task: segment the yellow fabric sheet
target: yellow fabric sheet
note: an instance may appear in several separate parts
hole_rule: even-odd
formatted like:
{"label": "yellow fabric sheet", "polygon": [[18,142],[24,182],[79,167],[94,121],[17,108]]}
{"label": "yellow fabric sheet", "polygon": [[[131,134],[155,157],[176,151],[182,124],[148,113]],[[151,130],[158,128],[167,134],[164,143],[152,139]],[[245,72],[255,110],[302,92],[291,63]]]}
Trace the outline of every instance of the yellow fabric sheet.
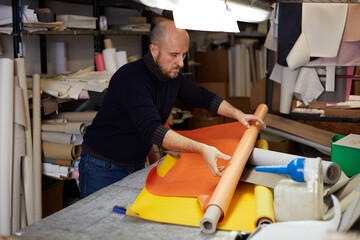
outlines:
{"label": "yellow fabric sheet", "polygon": [[[199,227],[200,221],[204,214],[197,198],[191,197],[172,197],[156,196],[149,193],[146,188],[144,188],[130,209],[128,206],[127,215],[138,217],[145,219],[162,222]],[[240,183],[237,187],[229,207],[227,217],[217,225],[217,229],[230,230],[234,230],[251,232],[255,229],[254,222],[255,207],[254,194],[254,185],[247,183]],[[158,169],[159,175],[164,175],[172,167],[171,165],[176,163],[176,158],[172,156],[168,155],[161,165]]]}
{"label": "yellow fabric sheet", "polygon": [[[271,190],[265,187],[242,182],[240,182],[236,189],[228,210],[226,217],[217,225],[217,229],[242,231],[251,232],[255,229],[259,219],[266,219],[270,222],[274,222],[273,197]],[[183,225],[198,227],[204,214],[201,206],[197,198],[193,197],[178,197],[158,196],[150,194],[145,187],[140,194],[132,206],[127,208],[127,215],[155,221]],[[168,154],[157,170],[158,175],[163,177],[177,162],[179,159]],[[260,139],[257,143],[257,147],[267,149],[267,142]],[[253,194],[255,189],[256,195]]]}

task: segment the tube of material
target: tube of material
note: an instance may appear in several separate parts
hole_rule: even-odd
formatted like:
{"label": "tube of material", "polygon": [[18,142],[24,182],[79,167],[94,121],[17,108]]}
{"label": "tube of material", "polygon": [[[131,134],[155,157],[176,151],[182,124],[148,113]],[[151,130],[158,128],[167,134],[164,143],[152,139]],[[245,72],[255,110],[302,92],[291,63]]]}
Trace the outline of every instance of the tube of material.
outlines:
{"label": "tube of material", "polygon": [[17,149],[13,153],[13,171],[12,200],[12,228],[11,230],[13,234],[21,229],[21,194],[21,176],[21,160],[24,155],[25,157],[25,124],[26,126],[25,117],[24,104],[22,92],[21,88],[19,86],[18,77],[14,77],[15,81],[14,114],[14,142],[13,149]]}
{"label": "tube of material", "polygon": [[82,121],[85,122],[92,122],[97,113],[96,111],[91,111],[87,112],[61,112],[57,114],[52,114],[47,117],[49,119],[66,119],[67,121],[74,122]]}
{"label": "tube of material", "polygon": [[[301,156],[295,155],[277,152],[258,148],[255,148],[249,158],[248,163],[255,166],[280,165],[287,165],[293,160],[297,158],[304,158]],[[337,163],[321,160],[322,168],[323,179],[325,183],[333,185],[340,179],[341,173],[341,168]]]}
{"label": "tube of material", "polygon": [[[256,139],[259,133],[261,125],[258,123],[250,125],[250,128],[245,131],[243,136],[240,141],[225,171],[212,195],[208,204],[203,218],[200,223],[201,230],[205,233],[211,233],[215,232],[218,221],[222,219],[229,205],[234,192],[247,161],[255,145]],[[264,120],[267,113],[268,108],[265,104],[260,104],[256,110],[255,115]],[[211,208],[208,213],[208,209],[211,205]]]}
{"label": "tube of material", "polygon": [[0,134],[1,132],[0,141],[0,192],[0,235],[11,235],[11,191],[12,181],[13,137],[13,110],[14,78],[13,69],[14,63],[12,59],[4,58],[0,60],[0,117]]}
{"label": "tube of material", "polygon": [[275,215],[273,205],[273,194],[271,189],[267,187],[259,185],[255,185],[254,187],[255,203],[255,218],[254,223],[255,227],[256,227],[262,224],[269,224],[275,222]]}
{"label": "tube of material", "polygon": [[29,103],[28,98],[27,85],[25,65],[25,58],[14,58],[15,75],[19,78],[19,84],[23,94],[24,105],[25,109],[25,113],[26,127],[25,125],[26,154],[22,162],[23,172],[22,170],[25,197],[27,224],[29,225],[34,222],[34,197],[33,166],[32,140],[30,118]]}
{"label": "tube of material", "polygon": [[33,77],[33,122],[32,120],[33,126],[33,163],[34,169],[33,167],[34,173],[34,199],[35,197],[34,206],[34,221],[39,221],[42,217],[42,179],[41,164],[42,160],[41,143],[41,101],[40,78],[40,74],[34,74]]}
{"label": "tube of material", "polygon": [[101,53],[95,53],[95,59],[96,71],[104,71],[106,70],[103,54]]}

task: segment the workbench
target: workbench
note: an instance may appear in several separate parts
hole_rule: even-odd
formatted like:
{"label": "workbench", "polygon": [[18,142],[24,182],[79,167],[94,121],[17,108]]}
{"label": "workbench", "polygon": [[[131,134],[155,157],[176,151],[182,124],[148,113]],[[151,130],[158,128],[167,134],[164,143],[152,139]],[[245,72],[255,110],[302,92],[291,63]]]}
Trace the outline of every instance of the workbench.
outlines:
{"label": "workbench", "polygon": [[209,235],[201,232],[200,227],[194,227],[170,224],[155,222],[116,213],[112,211],[112,206],[117,205],[126,206],[133,203],[145,185],[146,177],[152,166],[151,166],[132,174],[127,177],[80,200],[70,206],[59,211],[37,222],[22,229],[16,236],[26,239],[115,239],[197,239],[233,239],[231,232],[218,230],[213,234]]}

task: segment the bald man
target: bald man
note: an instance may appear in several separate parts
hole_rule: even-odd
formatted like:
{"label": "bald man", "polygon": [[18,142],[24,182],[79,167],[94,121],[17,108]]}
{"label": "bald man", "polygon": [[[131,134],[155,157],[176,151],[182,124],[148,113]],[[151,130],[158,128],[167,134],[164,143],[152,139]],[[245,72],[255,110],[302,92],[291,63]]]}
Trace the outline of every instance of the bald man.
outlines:
{"label": "bald man", "polygon": [[176,98],[195,107],[200,107],[219,114],[236,119],[242,124],[249,128],[249,123],[258,121],[265,128],[264,122],[256,116],[245,114],[234,107],[217,95],[201,87],[195,85],[186,79],[180,71],[184,65],[184,60],[189,49],[190,38],[186,30],[176,28],[173,21],[165,21],[156,25],[150,35],[150,41],[149,52],[141,59],[123,66],[112,76],[108,89],[101,108],[90,126],[86,128],[79,167],[80,198],[82,198],[125,177],[134,172],[144,168],[147,156],[153,144],[175,151],[186,152],[192,152],[202,154],[209,169],[215,176],[221,176],[223,167],[217,166],[217,158],[228,160],[232,157],[222,153],[214,147],[184,137],[164,126],[171,112]]}

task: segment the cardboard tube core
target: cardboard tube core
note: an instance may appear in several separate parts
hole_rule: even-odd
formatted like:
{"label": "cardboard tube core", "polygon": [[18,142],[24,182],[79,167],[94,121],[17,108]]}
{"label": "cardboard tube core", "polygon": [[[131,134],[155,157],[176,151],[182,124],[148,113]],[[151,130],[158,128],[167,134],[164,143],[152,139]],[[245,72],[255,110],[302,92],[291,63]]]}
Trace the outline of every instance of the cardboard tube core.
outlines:
{"label": "cardboard tube core", "polygon": [[222,213],[222,211],[218,206],[214,205],[210,205],[207,209],[200,223],[200,227],[202,232],[209,234],[213,233],[216,231],[216,227]]}

